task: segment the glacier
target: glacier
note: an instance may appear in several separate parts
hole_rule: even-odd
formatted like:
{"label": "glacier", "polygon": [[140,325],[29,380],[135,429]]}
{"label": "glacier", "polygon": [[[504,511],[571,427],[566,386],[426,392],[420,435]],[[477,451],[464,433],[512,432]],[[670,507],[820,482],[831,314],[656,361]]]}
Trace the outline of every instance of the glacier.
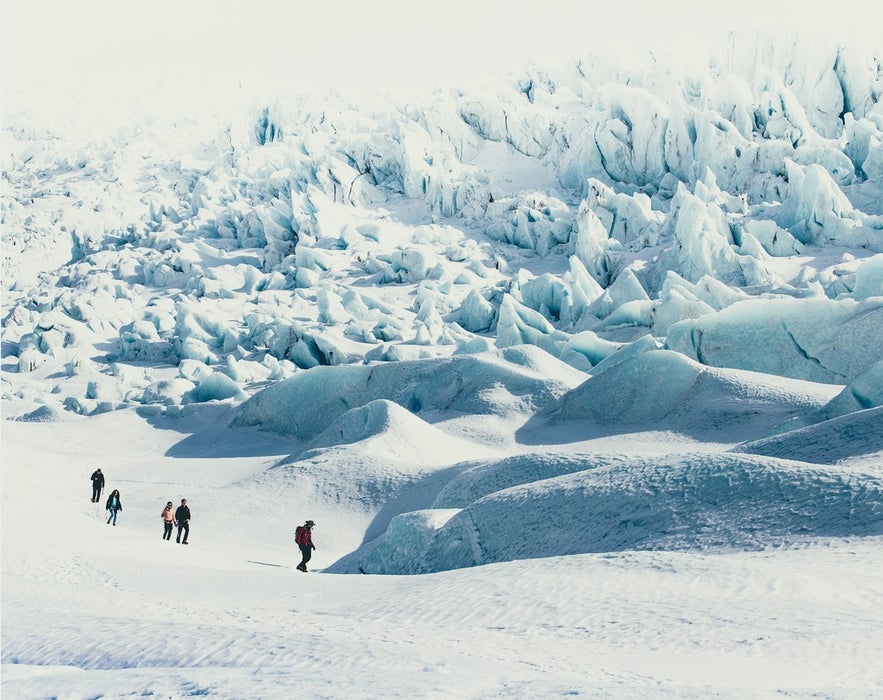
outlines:
{"label": "glacier", "polygon": [[[584,38],[564,55],[469,79],[403,92],[282,81],[250,103],[175,115],[167,96],[152,115],[4,112],[2,190],[3,692],[24,697],[126,695],[253,697],[401,695],[502,696],[880,695],[877,596],[883,532],[883,48],[880,42],[735,31],[716,43],[684,42],[696,58]],[[384,50],[409,63],[408,41],[452,59],[425,31],[383,42],[358,22],[378,10],[366,7],[335,19],[353,25],[352,48],[341,40],[316,48],[304,64],[321,73],[333,57],[358,48],[355,76]],[[314,29],[263,7],[243,25],[261,24],[261,79],[284,67],[279,57]],[[107,527],[98,506],[75,497],[99,464],[127,501],[118,527]],[[157,517],[167,498],[185,498],[196,514],[189,548],[160,543]],[[312,576],[292,570],[294,526],[308,517],[318,522]],[[532,36],[561,30],[570,10],[541,28],[543,14],[505,9]],[[448,8],[432,20],[463,38],[484,6],[462,16]],[[181,31],[184,8],[144,18],[158,36]],[[206,60],[244,62],[241,35]],[[168,594],[170,576],[194,582]],[[111,84],[134,89],[135,75]]]}

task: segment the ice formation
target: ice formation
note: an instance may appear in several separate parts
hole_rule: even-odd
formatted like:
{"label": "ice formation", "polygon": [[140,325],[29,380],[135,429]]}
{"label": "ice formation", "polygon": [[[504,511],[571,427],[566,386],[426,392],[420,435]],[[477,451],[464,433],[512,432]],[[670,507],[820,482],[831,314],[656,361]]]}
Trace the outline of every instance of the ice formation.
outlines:
{"label": "ice formation", "polygon": [[[423,573],[511,560],[588,552],[651,549],[682,549],[727,547],[760,548],[798,536],[879,535],[883,524],[878,511],[883,484],[878,475],[853,471],[814,468],[804,463],[751,455],[722,454],[717,456],[688,454],[662,458],[628,461],[614,456],[585,458],[583,470],[557,475],[550,469],[549,478],[498,490],[482,498],[485,488],[477,481],[475,493],[461,497],[471,501],[452,517],[450,509],[402,515],[392,521],[386,535],[358,563],[364,573]],[[513,532],[511,512],[517,508],[519,527]],[[542,474],[541,461],[532,470]]]}
{"label": "ice formation", "polygon": [[[675,64],[613,68],[597,57],[488,83],[479,90],[440,92],[424,104],[356,104],[340,94],[310,105],[279,101],[221,126],[215,134],[185,130],[159,139],[146,127],[87,143],[62,141],[14,122],[3,132],[11,154],[3,202],[6,304],[4,355],[20,374],[42,379],[71,362],[83,342],[111,346],[96,371],[107,377],[113,362],[156,364],[132,386],[121,387],[116,405],[183,402],[186,393],[140,392],[143,385],[170,381],[176,365],[190,358],[218,369],[248,393],[256,383],[317,366],[445,355],[488,337],[500,347],[529,343],[586,370],[593,361],[575,349],[586,330],[616,344],[651,335],[703,362],[842,383],[875,361],[875,299],[883,295],[879,271],[883,245],[883,218],[873,203],[881,190],[883,126],[872,55],[827,44],[811,55],[802,44],[768,45],[759,38],[734,36],[724,55],[711,58],[705,73],[687,76]],[[710,333],[743,333],[748,311],[756,318],[788,317],[785,340],[767,339],[783,352],[754,353],[750,343],[727,342],[726,356],[709,347]],[[827,351],[802,342],[797,331],[822,312],[822,295],[850,316],[848,348]],[[56,400],[87,413],[97,409],[81,381],[59,382]],[[131,160],[146,157],[157,165],[131,177]],[[30,261],[37,255],[52,262],[37,279]],[[760,358],[788,357],[787,344],[802,358],[773,365]],[[755,305],[730,314],[725,308],[748,295]],[[133,283],[149,293],[131,295]]]}

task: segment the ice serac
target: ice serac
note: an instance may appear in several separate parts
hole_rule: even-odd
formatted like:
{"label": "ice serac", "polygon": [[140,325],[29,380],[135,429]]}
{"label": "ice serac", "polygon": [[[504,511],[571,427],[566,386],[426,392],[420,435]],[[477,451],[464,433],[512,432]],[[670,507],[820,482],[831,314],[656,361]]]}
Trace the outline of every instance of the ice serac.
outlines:
{"label": "ice serac", "polygon": [[529,308],[517,301],[509,294],[505,294],[500,305],[497,327],[497,347],[508,347],[526,344],[534,345],[557,357],[568,339],[567,334],[557,330],[547,318],[539,312]]}
{"label": "ice serac", "polygon": [[562,201],[554,197],[540,193],[496,200],[487,206],[486,215],[489,221],[484,232],[492,239],[505,242],[546,255],[556,246],[569,241],[574,217],[567,205]]}
{"label": "ice serac", "polygon": [[588,308],[588,312],[602,319],[606,318],[623,305],[629,302],[649,302],[649,297],[634,272],[629,268],[625,268],[594,302]]}
{"label": "ice serac", "polygon": [[[584,322],[583,317],[588,309],[604,292],[602,287],[588,271],[581,259],[575,255],[569,258],[571,289],[569,303],[569,314],[572,325],[577,328],[581,328]],[[598,320],[595,316],[591,320]]]}
{"label": "ice serac", "polygon": [[862,262],[856,271],[855,276],[855,282],[852,295],[854,299],[860,301],[874,297],[883,297],[883,254],[879,254],[871,257]]}
{"label": "ice serac", "polygon": [[710,366],[738,368],[798,379],[842,385],[883,358],[883,345],[879,340],[883,335],[883,298],[876,297],[860,302],[850,299],[833,300],[822,298],[795,299],[789,298],[745,300],[732,305],[717,313],[678,322],[671,326],[666,337],[666,346]]}
{"label": "ice serac", "polygon": [[599,98],[605,117],[598,122],[595,132],[595,138],[606,174],[616,181],[638,185],[658,182],[667,170],[664,154],[664,139],[668,116],[666,105],[659,98],[643,88],[608,83],[601,88]]}
{"label": "ice serac", "polygon": [[493,306],[476,290],[472,289],[467,295],[459,311],[458,323],[466,330],[474,333],[487,332],[493,326],[496,314]]}
{"label": "ice serac", "polygon": [[671,214],[666,226],[671,232],[672,244],[659,265],[662,269],[675,271],[690,282],[698,282],[702,277],[710,275],[732,286],[743,286],[746,282],[745,272],[733,247],[733,240],[726,214],[717,203],[704,201],[700,196],[691,193],[681,184],[671,204]]}
{"label": "ice serac", "polygon": [[652,330],[654,335],[658,337],[665,337],[671,325],[685,319],[696,318],[715,312],[715,308],[702,299],[696,287],[682,278],[676,273],[669,271],[666,276],[659,294],[657,302],[652,307]]}
{"label": "ice serac", "polygon": [[789,230],[802,244],[837,244],[855,247],[864,247],[883,253],[883,237],[879,228],[875,229],[865,226],[864,216],[855,209],[825,169],[816,163],[803,167],[789,160],[786,164],[789,185],[788,194],[777,216],[777,224]]}
{"label": "ice serac", "polygon": [[199,403],[229,399],[235,399],[242,400],[246,398],[246,394],[232,378],[220,372],[215,372],[198,383],[196,387],[183,395],[182,403]]}
{"label": "ice serac", "polygon": [[452,517],[458,513],[460,509],[429,509],[404,513],[392,518],[386,531],[368,553],[358,557],[357,570],[363,574],[385,573],[414,574],[421,573],[422,555],[431,545],[436,534]]}

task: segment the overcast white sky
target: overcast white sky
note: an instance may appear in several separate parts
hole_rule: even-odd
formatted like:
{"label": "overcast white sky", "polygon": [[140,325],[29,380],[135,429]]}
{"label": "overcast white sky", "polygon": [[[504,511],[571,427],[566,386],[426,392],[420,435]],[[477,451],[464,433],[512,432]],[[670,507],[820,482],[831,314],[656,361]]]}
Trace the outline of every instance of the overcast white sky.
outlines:
{"label": "overcast white sky", "polygon": [[857,32],[879,31],[883,14],[876,3],[852,2],[836,18],[809,7],[813,3],[749,0],[732,3],[736,11],[724,12],[725,3],[679,0],[613,0],[604,4],[571,0],[451,0],[431,2],[396,0],[305,2],[294,0],[263,0],[258,3],[200,0],[155,0],[139,3],[117,0],[2,0],[0,55],[2,59],[2,102],[6,113],[24,108],[63,109],[83,98],[112,110],[133,101],[204,104],[257,92],[295,90],[302,86],[426,84],[511,66],[553,55],[580,54],[602,42],[616,42],[620,47],[650,41],[682,47],[734,28],[793,28],[844,33],[847,24],[854,24]]}

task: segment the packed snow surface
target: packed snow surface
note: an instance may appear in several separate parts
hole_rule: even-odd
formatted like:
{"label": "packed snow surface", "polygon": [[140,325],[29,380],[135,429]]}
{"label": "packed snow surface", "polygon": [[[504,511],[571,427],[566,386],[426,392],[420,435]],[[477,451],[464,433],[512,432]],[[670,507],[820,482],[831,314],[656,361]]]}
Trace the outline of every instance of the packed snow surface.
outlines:
{"label": "packed snow surface", "polygon": [[[734,34],[689,66],[675,54],[597,50],[413,94],[301,90],[290,81],[251,107],[212,115],[97,120],[86,133],[44,115],[4,113],[2,401],[2,693],[8,698],[179,697],[251,698],[504,697],[871,697],[883,695],[883,108],[883,48],[880,43]],[[161,509],[186,498],[193,512],[189,545],[162,540]],[[300,573],[293,529],[308,518],[317,522],[310,574]],[[101,466],[108,480],[100,500],[90,502],[90,475]],[[119,489],[123,509],[110,525],[103,505],[111,489]]]}

